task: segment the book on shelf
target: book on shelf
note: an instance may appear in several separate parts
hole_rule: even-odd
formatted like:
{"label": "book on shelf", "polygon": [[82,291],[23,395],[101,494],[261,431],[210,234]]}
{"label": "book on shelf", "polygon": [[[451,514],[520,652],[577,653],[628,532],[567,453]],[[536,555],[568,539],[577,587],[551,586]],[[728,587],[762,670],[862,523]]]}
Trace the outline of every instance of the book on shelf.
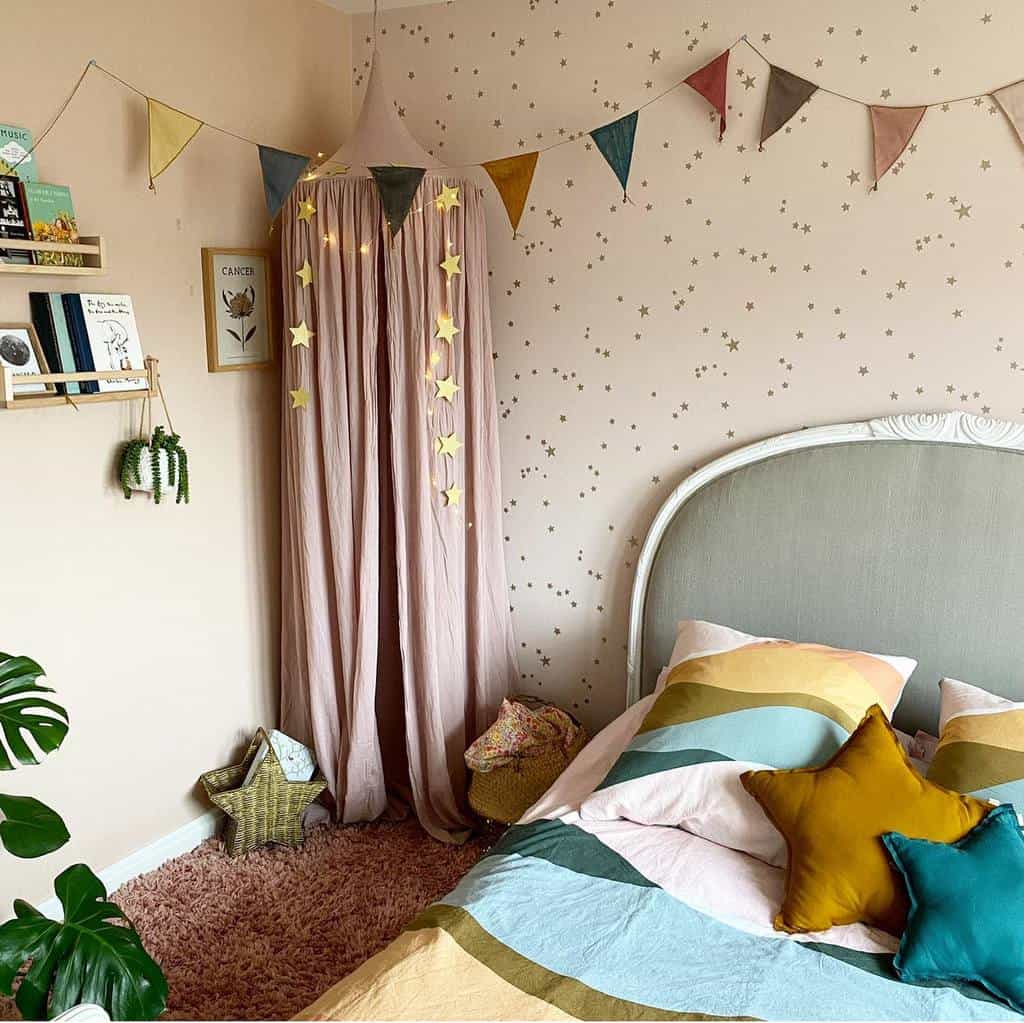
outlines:
{"label": "book on shelf", "polygon": [[[33,239],[37,241],[75,244],[80,241],[70,190],[67,186],[31,181],[23,181],[24,196]],[[85,264],[81,253],[44,252],[34,252],[35,262],[40,265],[81,267]]]}
{"label": "book on shelf", "polygon": [[34,182],[38,180],[38,175],[35,155],[32,151],[33,137],[29,130],[16,126],[0,124],[0,174],[16,176],[23,181]]}
{"label": "book on shelf", "polygon": [[[72,339],[68,326],[61,293],[30,292],[29,296],[32,318],[51,372],[68,373],[75,372],[79,369],[75,360]],[[58,394],[78,395],[82,393],[82,384],[78,382],[56,383]]]}
{"label": "book on shelf", "polygon": [[127,295],[82,293],[62,295],[64,310],[70,330],[76,366],[83,372],[111,370],[141,370],[141,377],[83,383],[84,393],[105,393],[116,391],[147,390],[149,385],[145,369],[145,359],[135,318],[131,297]]}
{"label": "book on shelf", "polygon": [[[5,174],[0,176],[0,238],[8,238],[22,240],[29,240],[31,236],[20,180],[14,175]],[[33,255],[27,251],[11,250],[0,248],[0,263],[31,264]]]}

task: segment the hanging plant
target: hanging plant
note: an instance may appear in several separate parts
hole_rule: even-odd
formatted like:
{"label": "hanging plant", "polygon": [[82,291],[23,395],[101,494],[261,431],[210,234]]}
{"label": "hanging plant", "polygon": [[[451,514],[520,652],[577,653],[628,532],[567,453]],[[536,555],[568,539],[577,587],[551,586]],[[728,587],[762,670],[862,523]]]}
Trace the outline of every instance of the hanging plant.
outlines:
{"label": "hanging plant", "polygon": [[149,442],[138,437],[126,443],[121,453],[119,478],[121,487],[126,499],[130,499],[134,491],[152,493],[155,503],[159,504],[169,492],[175,492],[175,504],[189,503],[190,499],[188,456],[177,433],[167,434],[163,426],[156,426]]}

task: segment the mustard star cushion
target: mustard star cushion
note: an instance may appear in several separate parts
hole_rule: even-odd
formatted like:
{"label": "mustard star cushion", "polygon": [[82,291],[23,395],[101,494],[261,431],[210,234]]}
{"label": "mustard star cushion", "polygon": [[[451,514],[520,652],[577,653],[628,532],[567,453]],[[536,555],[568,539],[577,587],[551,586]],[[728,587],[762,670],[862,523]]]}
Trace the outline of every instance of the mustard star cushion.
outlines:
{"label": "mustard star cushion", "polygon": [[788,855],[787,881],[783,903],[773,923],[778,931],[809,932],[860,921],[900,935],[906,921],[908,902],[905,887],[887,856],[881,836],[889,832],[944,843],[958,840],[983,818],[990,807],[973,797],[957,794],[926,780],[914,770],[879,705],[873,706],[844,745],[825,765],[817,768],[748,771],[740,780],[786,840]]}

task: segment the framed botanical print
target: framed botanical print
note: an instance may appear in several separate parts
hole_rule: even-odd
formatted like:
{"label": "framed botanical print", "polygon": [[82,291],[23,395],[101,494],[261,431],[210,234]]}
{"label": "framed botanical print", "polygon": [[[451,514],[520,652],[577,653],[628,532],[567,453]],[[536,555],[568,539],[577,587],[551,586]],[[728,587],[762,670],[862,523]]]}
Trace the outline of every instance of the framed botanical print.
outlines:
{"label": "framed botanical print", "polygon": [[202,248],[202,254],[208,366],[209,373],[266,368],[273,364],[272,286],[270,254],[267,250],[234,248]]}
{"label": "framed botanical print", "polygon": [[[50,372],[45,359],[39,339],[34,326],[29,323],[15,323],[13,324],[0,324],[0,365],[16,377],[23,374],[44,374]],[[52,395],[57,393],[55,385],[42,383],[19,383],[15,380],[13,385],[15,395]]]}

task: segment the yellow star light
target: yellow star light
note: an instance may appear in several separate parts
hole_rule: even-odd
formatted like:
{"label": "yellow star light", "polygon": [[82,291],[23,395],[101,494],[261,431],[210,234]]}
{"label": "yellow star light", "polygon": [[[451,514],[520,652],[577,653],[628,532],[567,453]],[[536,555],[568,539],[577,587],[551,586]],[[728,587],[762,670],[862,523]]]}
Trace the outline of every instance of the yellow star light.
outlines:
{"label": "yellow star light", "polygon": [[298,209],[299,209],[298,220],[309,222],[313,216],[318,210],[311,200],[305,199],[299,202]]}
{"label": "yellow star light", "polygon": [[437,437],[435,443],[436,452],[440,455],[446,455],[450,457],[454,457],[463,445],[455,433],[446,436],[442,435]]}
{"label": "yellow star light", "polygon": [[311,394],[303,387],[288,391],[292,400],[292,409],[302,409],[306,408],[310,400]]}
{"label": "yellow star light", "polygon": [[300,280],[304,289],[312,283],[313,274],[311,266],[307,258],[300,269],[294,272]]}
{"label": "yellow star light", "polygon": [[442,191],[437,197],[435,201],[436,208],[440,212],[446,212],[455,207],[461,206],[459,198],[459,188],[442,185]]}
{"label": "yellow star light", "polygon": [[290,327],[289,329],[293,336],[292,347],[302,346],[308,349],[310,340],[315,336],[315,332],[311,331],[308,327],[304,318],[301,323],[296,327]]}
{"label": "yellow star light", "polygon": [[435,351],[432,351],[429,358],[430,366],[433,367],[437,366],[441,360],[441,356],[439,352]]}
{"label": "yellow star light", "polygon": [[452,403],[456,392],[460,391],[460,386],[456,384],[452,376],[449,375],[445,380],[436,380],[435,385],[437,389],[436,397]]}
{"label": "yellow star light", "polygon": [[[447,280],[449,283],[455,274],[462,274],[462,270],[460,264],[461,258],[460,254],[449,253],[446,258],[439,266],[447,273]],[[451,243],[448,243],[448,248],[451,249]]]}
{"label": "yellow star light", "polygon": [[442,313],[437,316],[437,331],[435,337],[446,340],[451,345],[456,334],[460,333],[460,329],[455,326],[453,318],[450,314]]}
{"label": "yellow star light", "polygon": [[459,505],[464,491],[455,485],[444,491],[448,507]]}

